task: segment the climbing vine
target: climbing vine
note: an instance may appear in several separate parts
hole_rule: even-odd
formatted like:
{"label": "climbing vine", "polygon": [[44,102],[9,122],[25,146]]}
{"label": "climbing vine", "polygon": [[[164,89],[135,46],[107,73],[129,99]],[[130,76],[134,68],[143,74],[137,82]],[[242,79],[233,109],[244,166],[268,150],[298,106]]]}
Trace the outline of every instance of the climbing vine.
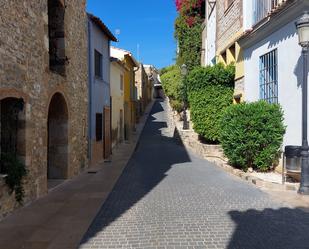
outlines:
{"label": "climbing vine", "polygon": [[23,178],[27,175],[27,172],[24,164],[19,160],[15,154],[11,153],[2,153],[1,156],[1,173],[3,173],[7,175],[5,179],[6,183],[10,189],[12,194],[15,190],[15,195],[16,201],[20,203],[20,205],[23,201],[24,195],[24,190],[22,182]]}
{"label": "climbing vine", "polygon": [[202,43],[202,27],[205,15],[205,0],[176,0],[176,7],[179,14],[175,22],[175,37],[178,43],[178,47],[177,62],[178,65],[186,64],[191,71],[195,66],[200,66]]}

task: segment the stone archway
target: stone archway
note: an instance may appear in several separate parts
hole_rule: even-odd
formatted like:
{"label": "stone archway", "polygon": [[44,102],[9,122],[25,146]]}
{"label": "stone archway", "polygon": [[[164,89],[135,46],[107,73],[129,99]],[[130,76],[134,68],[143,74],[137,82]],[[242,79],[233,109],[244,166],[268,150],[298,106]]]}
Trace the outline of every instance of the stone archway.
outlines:
{"label": "stone archway", "polygon": [[61,93],[55,93],[52,98],[50,102],[48,116],[48,162],[47,177],[52,180],[59,179],[64,179],[68,178],[68,108],[65,99]]}

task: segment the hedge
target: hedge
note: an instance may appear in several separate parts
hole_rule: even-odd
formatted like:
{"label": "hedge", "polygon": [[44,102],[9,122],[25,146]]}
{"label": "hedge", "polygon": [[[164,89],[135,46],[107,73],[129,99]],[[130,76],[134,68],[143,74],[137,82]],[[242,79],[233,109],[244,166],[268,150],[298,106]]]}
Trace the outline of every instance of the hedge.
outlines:
{"label": "hedge", "polygon": [[174,65],[163,69],[161,70],[164,72],[161,76],[161,79],[162,85],[166,95],[170,98],[174,100],[182,101],[182,78],[181,74],[180,69],[178,66]]}
{"label": "hedge", "polygon": [[266,103],[265,100],[253,103],[244,103],[237,105],[233,105],[227,108],[226,109],[220,121],[220,140],[225,154],[233,166],[246,170],[251,167],[260,171],[267,171],[272,168],[278,157],[285,132],[285,127],[283,123],[283,111],[279,105]]}
{"label": "hedge", "polygon": [[186,78],[186,84],[188,92],[191,115],[194,130],[207,141],[213,143],[219,143],[219,121],[225,108],[232,104],[233,96],[234,76],[235,70],[233,65],[226,67],[220,63],[214,66],[202,67],[197,67],[190,72]]}
{"label": "hedge", "polygon": [[232,104],[233,88],[229,87],[221,86],[207,86],[203,90],[191,92],[189,95],[190,108],[191,114],[191,119],[193,123],[193,127],[196,132],[203,137],[210,143],[219,143],[219,122],[225,108]]}
{"label": "hedge", "polygon": [[203,89],[207,86],[212,85],[219,85],[229,87],[234,87],[235,68],[232,64],[226,67],[222,64],[221,65],[220,63],[213,66],[201,67],[197,67],[192,70],[188,75],[186,78],[186,82],[188,91],[198,91]]}

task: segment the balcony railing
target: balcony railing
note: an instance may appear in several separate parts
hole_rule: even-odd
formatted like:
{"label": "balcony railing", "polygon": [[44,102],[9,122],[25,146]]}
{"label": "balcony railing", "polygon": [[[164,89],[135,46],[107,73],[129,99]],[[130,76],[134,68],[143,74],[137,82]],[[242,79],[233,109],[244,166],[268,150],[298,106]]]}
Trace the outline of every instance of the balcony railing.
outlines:
{"label": "balcony railing", "polygon": [[282,1],[283,0],[254,0],[253,7],[253,14],[254,12],[253,19],[253,24],[257,24],[259,22],[269,14],[270,12],[278,7]]}

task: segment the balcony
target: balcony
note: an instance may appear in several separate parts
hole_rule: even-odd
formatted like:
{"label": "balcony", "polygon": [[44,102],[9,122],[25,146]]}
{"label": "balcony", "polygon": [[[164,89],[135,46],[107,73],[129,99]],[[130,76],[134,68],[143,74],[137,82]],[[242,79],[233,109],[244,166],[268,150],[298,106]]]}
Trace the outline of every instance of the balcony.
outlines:
{"label": "balcony", "polygon": [[283,2],[286,2],[283,0],[254,0],[253,3],[253,25],[257,24],[259,22],[266,17],[274,10]]}

